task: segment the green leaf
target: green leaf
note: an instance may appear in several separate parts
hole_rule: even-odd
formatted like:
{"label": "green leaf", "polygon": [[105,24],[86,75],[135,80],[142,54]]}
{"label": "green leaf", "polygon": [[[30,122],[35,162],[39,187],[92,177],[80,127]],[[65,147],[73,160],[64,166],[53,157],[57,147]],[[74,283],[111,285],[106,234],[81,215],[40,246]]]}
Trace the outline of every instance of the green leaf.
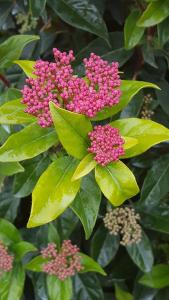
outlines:
{"label": "green leaf", "polygon": [[106,267],[111,261],[115,256],[119,248],[119,236],[112,235],[107,231],[105,227],[101,225],[97,230],[94,235],[92,239],[91,246],[91,252],[92,256],[102,267]]}
{"label": "green leaf", "polygon": [[50,128],[43,128],[38,125],[34,123],[29,125],[20,131],[11,135],[4,144],[4,145],[0,147],[0,161],[5,162],[20,161],[34,157],[47,150],[52,146],[57,144],[58,140],[56,134],[54,130]]}
{"label": "green leaf", "polygon": [[0,102],[4,103],[10,101],[14,100],[19,99],[23,96],[22,95],[21,91],[15,88],[9,88],[3,92],[0,96]]}
{"label": "green leaf", "polygon": [[79,159],[83,158],[87,153],[88,143],[88,132],[92,130],[92,127],[90,122],[87,118],[86,116],[68,111],[58,107],[56,107],[54,103],[50,103],[51,112],[56,131],[58,135],[60,141],[65,149],[68,153],[69,154]]}
{"label": "green leaf", "polygon": [[25,107],[26,107],[25,105],[21,103],[21,99],[17,99],[9,102],[5,103],[1,106],[0,107],[0,124],[19,124],[30,123],[36,121],[36,118],[24,112]]}
{"label": "green leaf", "polygon": [[121,84],[120,89],[122,93],[119,104],[113,106],[109,108],[109,107],[106,108],[99,112],[98,112],[97,116],[92,119],[93,120],[100,120],[105,119],[113,115],[114,115],[123,109],[140,90],[144,88],[154,88],[159,89],[157,85],[147,82],[142,81],[126,80],[122,80]]}
{"label": "green leaf", "polygon": [[138,193],[139,193],[139,189],[135,178],[133,174],[130,170],[125,164],[120,161],[116,162],[114,162],[104,167],[97,165],[96,168],[95,174],[96,180],[101,190],[105,196],[114,206],[118,206],[120,205],[126,200],[134,196]]}
{"label": "green leaf", "polygon": [[99,209],[101,200],[101,195],[99,187],[98,187],[92,174],[83,178],[80,191],[78,193],[74,201],[71,206],[71,207],[80,220],[83,225],[85,232],[86,240],[87,238],[88,240],[91,235],[96,222]]}
{"label": "green leaf", "polygon": [[76,161],[70,157],[62,157],[53,162],[48,168],[41,176],[38,181],[32,194],[32,204],[31,213],[28,224],[28,227],[33,227],[41,225],[49,222],[57,218],[61,214],[62,214],[67,207],[71,204],[75,197],[80,187],[80,181],[71,182],[71,179],[77,165],[77,161]]}
{"label": "green leaf", "polygon": [[30,261],[26,264],[24,265],[25,269],[36,272],[42,272],[43,268],[42,269],[43,264],[47,263],[49,260],[48,258],[44,258],[40,255],[38,256],[37,256]]}
{"label": "green leaf", "polygon": [[9,162],[2,163],[4,162],[0,162],[0,175],[9,176],[13,175],[20,172],[24,172],[24,167],[23,169],[22,165],[17,162],[11,162],[7,163]]}
{"label": "green leaf", "polygon": [[137,21],[140,16],[140,11],[138,10],[133,10],[127,18],[125,22],[124,28],[125,42],[125,47],[126,49],[130,49],[134,47],[138,44],[144,33],[144,28],[137,27],[136,22],[137,24]]}
{"label": "green leaf", "polygon": [[15,60],[14,63],[21,67],[22,71],[23,70],[27,77],[35,78],[36,76],[37,75],[33,74],[34,69],[35,61],[23,60]]}
{"label": "green leaf", "polygon": [[146,176],[142,187],[140,201],[138,202],[138,206],[144,207],[150,211],[152,208],[157,206],[160,204],[160,200],[164,198],[167,194],[169,191],[168,179],[169,177],[169,155],[163,155],[161,158],[155,161],[154,162],[152,167],[148,172]]}
{"label": "green leaf", "polygon": [[126,149],[124,150],[129,149],[133,147],[137,144],[138,144],[138,140],[134,138],[124,136],[121,138],[123,138],[125,142],[123,146],[123,148]]}
{"label": "green leaf", "polygon": [[128,300],[134,300],[133,296],[128,292],[123,290],[116,284],[115,285],[115,290],[116,300],[125,300],[123,299]]}
{"label": "green leaf", "polygon": [[168,129],[162,125],[150,120],[147,120],[135,118],[130,118],[126,119],[122,119],[113,122],[109,124],[114,127],[119,128],[120,132],[121,135],[135,138],[138,140],[138,144],[137,144],[133,147],[131,149],[127,149],[125,152],[124,158],[127,158],[135,156],[140,154],[144,152],[150,148],[151,147],[161,142],[163,142],[169,140],[169,129]]}
{"label": "green leaf", "polygon": [[157,265],[155,265],[152,269],[152,271],[144,275],[139,279],[139,283],[144,284],[142,285],[148,286],[154,288],[163,288],[167,286],[169,286],[169,265],[159,264]]}
{"label": "green leaf", "polygon": [[71,300],[72,296],[72,282],[71,278],[68,278],[63,281],[59,280],[56,276],[52,276],[48,275],[46,281],[47,285],[47,289],[49,298],[47,299],[52,300]]}
{"label": "green leaf", "polygon": [[142,238],[140,242],[138,243],[134,243],[125,247],[129,255],[133,261],[143,272],[147,272],[151,271],[153,265],[154,259],[152,250],[150,242],[148,238],[145,234],[146,233],[142,232]]}
{"label": "green leaf", "polygon": [[14,225],[7,221],[7,220],[0,218],[0,240],[4,241],[6,245],[7,244],[8,246],[8,244],[17,243],[21,241],[21,238],[19,232]]}
{"label": "green leaf", "polygon": [[169,39],[169,28],[168,23],[169,25],[168,21],[169,23],[169,17],[167,18],[157,26],[158,34],[158,41],[160,48],[164,48],[163,47]]}
{"label": "green leaf", "polygon": [[60,249],[60,236],[58,231],[56,227],[56,226],[53,225],[55,224],[49,223],[48,228],[48,240],[50,244],[51,242],[56,244],[58,248],[59,247]]}
{"label": "green leaf", "polygon": [[0,281],[0,299],[3,300],[20,300],[22,297],[25,279],[25,272],[23,268],[20,264],[16,264],[18,265],[15,265],[12,271],[12,272],[4,274],[6,275],[2,277]]}
{"label": "green leaf", "polygon": [[104,300],[103,292],[99,281],[97,276],[94,274],[90,274],[90,277],[89,274],[75,274],[77,275],[73,278],[74,282],[74,292],[75,296],[74,299],[79,300]]}
{"label": "green leaf", "polygon": [[162,0],[164,1],[159,0],[158,1],[152,2],[148,5],[146,9],[141,16],[137,23],[138,26],[145,27],[150,27],[160,23],[161,22],[166,18],[168,17],[169,13],[169,0]]}
{"label": "green leaf", "polygon": [[81,273],[92,272],[96,272],[101,274],[105,276],[106,274],[105,272],[100,265],[96,262],[90,257],[89,256],[84,254],[85,253],[81,253],[79,254],[81,258],[81,262],[84,268],[82,269]]}
{"label": "green leaf", "polygon": [[45,9],[46,1],[47,0],[29,0],[29,7],[31,12],[34,18],[35,16],[36,18],[40,16],[44,10]]}
{"label": "green leaf", "polygon": [[39,156],[37,160],[37,158],[25,161],[23,164],[25,170],[22,174],[17,174],[14,179],[13,190],[15,197],[23,198],[29,195],[32,191],[36,183],[41,175],[45,170],[48,167],[50,160],[48,156],[42,157],[42,155],[39,159]]}
{"label": "green leaf", "polygon": [[21,55],[22,51],[26,45],[33,41],[35,41],[39,40],[39,36],[31,35],[15,35],[9,38],[4,42],[0,45],[0,67],[1,69],[9,67],[13,62],[15,60],[19,59],[20,55]]}
{"label": "green leaf", "polygon": [[97,164],[97,163],[93,158],[93,154],[90,154],[90,153],[86,155],[79,164],[73,175],[72,180],[73,181],[85,176],[86,175],[92,171],[95,167]]}
{"label": "green leaf", "polygon": [[168,84],[167,80],[161,80],[158,82],[161,89],[160,91],[156,92],[157,98],[161,107],[162,107],[163,111],[168,114],[169,117],[169,103],[168,99],[169,89],[169,82]]}
{"label": "green leaf", "polygon": [[17,243],[12,246],[12,251],[15,255],[15,259],[16,257],[19,261],[20,260],[24,257],[23,256],[30,252],[38,251],[37,250],[37,249],[34,245],[30,243],[25,241],[20,241],[22,242]]}
{"label": "green leaf", "polygon": [[70,1],[64,0],[57,1],[53,0],[48,0],[49,5],[62,20],[69,24],[73,26],[90,32],[108,41],[108,32],[105,24],[99,12],[95,6],[87,0],[83,0],[80,4],[78,0],[68,0]]}

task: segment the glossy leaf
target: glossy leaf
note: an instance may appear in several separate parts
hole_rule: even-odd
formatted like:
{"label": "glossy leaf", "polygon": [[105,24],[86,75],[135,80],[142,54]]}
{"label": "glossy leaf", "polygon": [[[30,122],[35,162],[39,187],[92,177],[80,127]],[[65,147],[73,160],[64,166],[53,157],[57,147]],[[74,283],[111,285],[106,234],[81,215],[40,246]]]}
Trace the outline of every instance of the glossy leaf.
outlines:
{"label": "glossy leaf", "polygon": [[144,27],[148,27],[153,26],[160,23],[161,22],[169,15],[169,0],[163,0],[165,1],[157,0],[159,1],[152,2],[148,5],[146,9],[141,16],[137,23],[138,26]]}
{"label": "glossy leaf", "polygon": [[111,261],[115,256],[119,248],[119,236],[115,236],[110,234],[109,233],[104,226],[100,226],[95,233],[92,239],[91,248],[91,252],[92,256],[102,267],[106,267]]}
{"label": "glossy leaf", "polygon": [[25,255],[30,252],[33,252],[38,250],[34,245],[30,243],[25,241],[20,241],[22,242],[17,243],[12,247],[12,251],[15,255],[15,258],[21,260],[24,256]]}
{"label": "glossy leaf", "polygon": [[163,156],[159,159],[155,161],[154,162],[152,167],[148,172],[143,184],[143,187],[142,187],[140,200],[138,204],[138,206],[146,207],[149,211],[154,207],[158,206],[160,204],[160,200],[164,198],[164,196],[166,196],[169,191],[168,179],[169,177],[169,155],[164,155],[166,156]]}
{"label": "glossy leaf", "polygon": [[122,138],[124,139],[125,143],[124,142],[123,147],[126,151],[126,149],[129,149],[133,147],[137,144],[138,144],[138,140],[134,138],[123,136]]}
{"label": "glossy leaf", "polygon": [[126,200],[136,195],[139,191],[139,189],[134,176],[133,174],[127,166],[120,161],[116,162],[111,163],[104,167],[97,165],[95,174],[96,180],[101,190],[105,196],[114,206],[118,206],[120,205]]}
{"label": "glossy leaf", "polygon": [[169,83],[165,80],[161,80],[159,81],[159,85],[161,89],[161,90],[156,92],[157,94],[157,98],[159,102],[160,105],[165,113],[169,116],[169,104],[168,99],[169,87]]}
{"label": "glossy leaf", "polygon": [[36,272],[42,272],[43,267],[42,269],[43,264],[49,261],[49,259],[45,258],[44,258],[40,255],[38,256],[37,256],[30,261],[26,264],[25,263],[25,267],[24,265],[25,269]]}
{"label": "glossy leaf", "polygon": [[89,238],[92,233],[94,226],[96,222],[100,204],[101,200],[101,194],[99,189],[93,177],[93,175],[89,175],[82,179],[82,181],[81,188],[71,206],[71,207],[80,220],[83,225],[85,232],[86,239],[90,239]]}
{"label": "glossy leaf", "polygon": [[71,179],[77,165],[77,161],[76,161],[70,157],[62,157],[53,162],[48,168],[41,176],[38,181],[32,194],[32,204],[31,213],[28,224],[28,227],[33,227],[41,225],[49,222],[57,218],[61,214],[62,214],[67,207],[71,204],[75,197],[80,187],[80,180],[72,182],[71,183]]}
{"label": "glossy leaf", "polygon": [[36,119],[36,118],[24,112],[25,106],[25,105],[21,103],[21,99],[17,99],[3,104],[4,105],[0,106],[0,124],[18,124],[31,123],[37,120]]}
{"label": "glossy leaf", "polygon": [[79,254],[81,258],[81,262],[84,268],[81,271],[81,273],[92,272],[100,273],[100,274],[105,276],[106,274],[105,272],[100,265],[96,262],[90,257],[87,255],[83,253],[81,253]]}
{"label": "glossy leaf", "polygon": [[90,154],[88,154],[82,159],[77,168],[75,171],[74,175],[73,173],[72,181],[76,180],[86,175],[92,171],[97,164],[97,162],[93,159],[93,155],[89,153]]}
{"label": "glossy leaf", "polygon": [[99,12],[96,7],[87,0],[83,0],[80,4],[78,0],[68,0],[70,1],[64,0],[56,1],[52,0],[48,0],[49,5],[62,20],[69,24],[73,26],[90,32],[101,37],[102,38],[108,41],[108,34],[106,26]]}
{"label": "glossy leaf", "polygon": [[23,70],[27,77],[35,78],[37,76],[33,74],[34,69],[35,61],[23,60],[15,60],[14,63],[18,65]]}
{"label": "glossy leaf", "polygon": [[161,48],[164,46],[169,39],[169,28],[168,24],[169,20],[169,17],[167,17],[164,21],[159,24],[157,28],[158,30],[158,41]]}
{"label": "glossy leaf", "polygon": [[30,160],[23,162],[23,164],[25,171],[22,173],[22,176],[20,176],[21,174],[17,174],[14,179],[13,192],[14,190],[15,197],[18,197],[23,198],[29,195],[32,191],[41,174],[43,173],[48,166],[50,161],[49,157],[40,157],[40,160],[38,156],[38,160],[37,158],[30,161]]}
{"label": "glossy leaf", "polygon": [[11,273],[6,273],[6,275],[1,278],[0,283],[0,299],[5,300],[20,300],[22,297],[25,279],[25,272],[23,268],[20,264],[16,264],[18,265],[15,265]]}
{"label": "glossy leaf", "polygon": [[54,130],[50,128],[43,128],[38,125],[34,123],[26,127],[20,131],[11,135],[7,140],[4,145],[0,147],[0,161],[5,162],[20,161],[34,157],[47,150],[53,145],[57,145],[58,141],[58,139]]}
{"label": "glossy leaf", "polygon": [[48,228],[48,240],[50,244],[51,242],[56,244],[58,248],[59,246],[60,248],[60,241],[61,243],[60,239],[60,236],[58,231],[55,225],[54,227],[54,224],[50,223],[49,223]]}
{"label": "glossy leaf", "polygon": [[72,296],[72,282],[71,278],[68,278],[63,281],[60,280],[55,277],[57,276],[52,276],[48,275],[46,281],[47,285],[47,289],[49,298],[49,300],[71,300]]}
{"label": "glossy leaf", "polygon": [[169,265],[159,264],[160,265],[155,265],[152,269],[152,271],[144,275],[139,279],[139,283],[140,283],[147,286],[154,288],[163,288],[167,286],[169,286]]}
{"label": "glossy leaf", "polygon": [[157,86],[157,85],[147,82],[130,80],[122,80],[121,84],[120,89],[122,93],[119,104],[115,105],[110,108],[106,108],[99,112],[96,117],[93,118],[93,120],[100,120],[105,119],[113,115],[114,115],[123,109],[131,100],[141,89],[149,87],[150,88],[154,88],[159,89]]}
{"label": "glossy leaf", "polygon": [[25,46],[31,42],[36,41],[40,38],[39,37],[34,35],[15,35],[5,40],[5,42],[0,45],[0,68],[6,68],[10,66],[13,62],[15,60],[19,59],[20,56]]}
{"label": "glossy leaf", "polygon": [[161,142],[163,142],[169,140],[169,129],[168,129],[162,125],[150,120],[146,120],[135,118],[131,118],[127,119],[123,119],[115,121],[111,123],[111,126],[119,128],[121,135],[122,135],[135,138],[138,140],[138,144],[137,144],[133,147],[131,149],[127,149],[125,152],[124,158],[127,158],[135,156],[140,154],[144,152],[150,148],[151,147]]}
{"label": "glossy leaf", "polygon": [[2,163],[4,162],[0,162],[0,175],[9,176],[13,175],[17,173],[24,172],[24,167],[23,169],[22,165],[17,162],[11,162],[7,163],[9,162]]}
{"label": "glossy leaf", "polygon": [[45,8],[46,2],[46,0],[29,0],[29,7],[31,12],[33,16],[37,18],[38,17],[39,17]]}
{"label": "glossy leaf", "polygon": [[115,291],[116,299],[119,300],[125,300],[123,299],[128,300],[134,300],[133,296],[128,292],[122,289],[116,284],[115,287]]}
{"label": "glossy leaf", "polygon": [[15,227],[15,226],[6,220],[1,218],[0,219],[0,240],[4,241],[6,243],[4,244],[9,244],[16,243],[21,241],[21,238],[19,232]]}
{"label": "glossy leaf", "polygon": [[153,264],[154,260],[153,253],[152,251],[150,242],[147,236],[143,233],[142,234],[142,238],[140,242],[138,243],[134,243],[130,245],[126,246],[127,251],[133,261],[143,272],[147,272],[151,271]]}
{"label": "glossy leaf", "polygon": [[126,49],[130,49],[134,47],[138,44],[144,33],[144,28],[141,28],[136,25],[137,21],[140,16],[140,11],[138,10],[133,10],[128,17],[125,22],[124,30],[125,40],[125,47]]}
{"label": "glossy leaf", "polygon": [[63,146],[69,154],[79,159],[83,158],[87,153],[88,143],[88,132],[92,130],[92,127],[90,121],[83,115],[71,112],[55,106],[52,102],[50,105],[52,116],[57,134],[58,134],[59,139]]}

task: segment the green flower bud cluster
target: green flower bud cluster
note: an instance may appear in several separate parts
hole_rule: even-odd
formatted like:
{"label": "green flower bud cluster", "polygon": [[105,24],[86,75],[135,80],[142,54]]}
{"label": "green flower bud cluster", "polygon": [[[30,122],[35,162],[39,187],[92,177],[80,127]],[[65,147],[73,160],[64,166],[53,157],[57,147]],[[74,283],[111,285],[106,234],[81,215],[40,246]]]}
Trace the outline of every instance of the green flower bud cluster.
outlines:
{"label": "green flower bud cluster", "polygon": [[138,223],[138,220],[140,220],[140,218],[139,214],[136,214],[134,209],[129,207],[119,207],[121,208],[116,208],[112,210],[112,209],[107,212],[103,220],[104,222],[105,227],[109,230],[110,234],[115,235],[120,235],[121,239],[120,244],[124,246],[130,245],[134,243],[138,243],[141,239],[142,235],[142,231],[141,227]]}
{"label": "green flower bud cluster", "polygon": [[143,106],[141,110],[141,113],[140,114],[142,119],[151,119],[154,114],[154,113],[150,108],[151,102],[152,104],[153,99],[151,95],[152,94],[148,94],[144,96],[144,101]]}
{"label": "green flower bud cluster", "polygon": [[22,34],[26,32],[36,28],[38,22],[38,18],[36,18],[32,16],[29,14],[18,13],[16,16],[16,21],[17,25],[21,25],[20,26],[19,32]]}

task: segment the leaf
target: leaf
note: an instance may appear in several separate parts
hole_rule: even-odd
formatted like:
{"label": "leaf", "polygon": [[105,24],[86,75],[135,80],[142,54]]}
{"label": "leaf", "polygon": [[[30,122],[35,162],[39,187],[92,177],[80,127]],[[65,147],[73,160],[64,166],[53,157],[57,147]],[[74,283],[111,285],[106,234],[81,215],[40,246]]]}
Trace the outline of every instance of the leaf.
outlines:
{"label": "leaf", "polygon": [[90,274],[90,276],[87,274],[78,274],[73,278],[74,282],[74,295],[73,300],[104,300],[103,292],[99,281],[96,275],[94,274]]}
{"label": "leaf", "polygon": [[0,218],[0,240],[4,241],[6,243],[4,244],[10,245],[8,244],[16,243],[21,241],[21,238],[18,230],[16,229],[14,225],[7,221],[7,220]]}
{"label": "leaf", "polygon": [[9,176],[13,175],[20,172],[24,172],[24,167],[23,169],[22,165],[17,162],[11,162],[7,163],[9,162],[2,163],[4,162],[0,162],[0,175]]}
{"label": "leaf", "polygon": [[124,28],[125,42],[125,47],[126,49],[130,49],[134,47],[138,44],[144,33],[144,28],[137,27],[136,22],[137,24],[137,21],[140,16],[140,11],[138,10],[133,10],[127,18],[125,22]]}
{"label": "leaf", "polygon": [[5,300],[20,300],[22,297],[25,279],[25,273],[23,268],[20,264],[16,264],[18,265],[15,265],[11,273],[6,273],[4,277],[1,278],[0,285],[0,299]]}
{"label": "leaf", "polygon": [[37,76],[33,74],[34,69],[35,61],[23,60],[15,60],[14,63],[21,67],[22,71],[23,70],[27,77],[35,78]]}
{"label": "leaf", "polygon": [[123,299],[128,300],[134,300],[133,296],[128,292],[123,290],[116,284],[115,286],[115,290],[116,300],[125,300]]}
{"label": "leaf", "polygon": [[106,26],[99,12],[96,7],[87,0],[84,0],[79,3],[79,1],[77,0],[59,0],[61,1],[48,0],[49,5],[62,20],[71,25],[77,28],[88,31],[108,41],[108,34]]}
{"label": "leaf", "polygon": [[122,80],[121,83],[120,89],[122,93],[119,104],[115,105],[111,107],[108,107],[99,112],[98,112],[97,116],[92,119],[93,120],[100,120],[105,119],[113,115],[114,115],[123,109],[140,90],[144,88],[154,88],[159,89],[157,85],[147,82],[142,81],[126,80]]}
{"label": "leaf", "polygon": [[146,233],[142,232],[142,238],[140,242],[138,243],[134,243],[125,247],[129,255],[133,261],[143,272],[147,272],[151,271],[153,265],[154,259],[152,250],[150,242],[148,238],[145,234]]}
{"label": "leaf", "polygon": [[109,124],[113,127],[119,128],[120,132],[121,135],[135,138],[138,140],[138,144],[137,144],[133,147],[131,149],[127,149],[125,152],[124,158],[127,158],[135,156],[140,154],[144,152],[150,148],[151,147],[161,142],[163,142],[169,140],[169,129],[168,129],[162,125],[150,120],[141,119],[135,118],[130,118],[126,119],[123,119],[115,121]]}
{"label": "leaf", "polygon": [[159,264],[157,265],[155,265],[152,269],[152,271],[144,275],[139,279],[139,283],[144,284],[142,285],[148,286],[154,288],[163,288],[167,286],[169,286],[169,265]]}
{"label": "leaf", "polygon": [[107,231],[105,227],[101,226],[100,226],[95,233],[92,239],[91,246],[91,252],[92,256],[102,267],[106,267],[111,261],[115,256],[119,248],[119,236],[112,235]]}
{"label": "leaf", "polygon": [[138,144],[138,140],[137,139],[124,136],[121,138],[123,138],[125,142],[123,146],[123,148],[126,149],[124,150],[129,149],[133,147],[137,144]]}
{"label": "leaf", "polygon": [[20,131],[11,135],[7,140],[4,145],[0,147],[0,161],[5,162],[20,161],[34,157],[47,150],[52,146],[55,144],[57,145],[58,141],[56,134],[54,130],[50,128],[43,128],[38,125],[34,123],[29,125]]}
{"label": "leaf", "polygon": [[29,252],[37,251],[37,249],[34,245],[30,243],[25,241],[20,241],[22,242],[16,243],[16,244],[12,246],[12,253],[13,251],[15,255],[15,259],[21,260],[24,256],[25,255]]}
{"label": "leaf", "polygon": [[145,27],[150,27],[160,23],[161,22],[169,15],[169,0],[162,0],[164,1],[159,0],[158,1],[152,2],[148,5],[146,9],[141,16],[137,23],[138,26]]}
{"label": "leaf", "polygon": [[7,102],[14,100],[19,99],[22,97],[22,94],[20,90],[15,88],[9,88],[3,92],[0,96],[0,102],[4,103]]}
{"label": "leaf", "polygon": [[80,187],[80,181],[71,182],[72,176],[77,165],[77,161],[76,161],[70,157],[62,157],[53,162],[48,168],[41,176],[38,181],[32,194],[32,203],[31,214],[27,225],[29,228],[41,225],[49,222],[57,218],[61,214],[62,214],[67,207],[71,204],[75,197]]}
{"label": "leaf", "polygon": [[93,154],[89,154],[91,153],[88,154],[82,159],[77,168],[75,171],[74,175],[73,173],[72,181],[76,180],[82,177],[83,177],[92,171],[97,164],[97,163],[93,158]]}
{"label": "leaf", "polygon": [[47,289],[49,298],[49,300],[71,300],[72,296],[72,282],[71,278],[68,278],[63,281],[59,280],[56,276],[52,276],[48,275],[46,281],[47,285]]}
{"label": "leaf", "polygon": [[83,225],[85,231],[85,235],[86,239],[89,239],[91,235],[96,222],[100,204],[101,200],[101,194],[99,189],[94,179],[93,175],[90,175],[83,178],[80,191],[78,193],[74,201],[71,206],[71,207],[80,220]]}
{"label": "leaf", "polygon": [[41,174],[43,173],[48,166],[50,161],[49,157],[48,156],[42,157],[42,155],[39,159],[39,156],[37,161],[37,159],[29,160],[25,161],[23,164],[25,171],[22,173],[22,176],[20,176],[21,174],[17,174],[14,179],[13,191],[15,195],[15,197],[18,197],[23,198],[29,195],[32,191]]}
{"label": "leaf", "polygon": [[164,21],[159,24],[158,24],[157,28],[158,36],[158,41],[160,48],[164,48],[163,47],[169,39],[169,26],[168,28],[169,17],[167,17]]}
{"label": "leaf", "polygon": [[105,196],[114,206],[118,206],[120,205],[126,200],[134,196],[138,193],[139,193],[139,189],[134,176],[133,174],[127,166],[120,161],[116,162],[114,162],[104,167],[97,165],[95,171],[96,182],[97,182],[101,190]]}
{"label": "leaf", "polygon": [[21,55],[22,51],[26,45],[33,41],[37,41],[39,38],[38,36],[32,35],[14,35],[3,42],[0,46],[0,67],[1,69],[9,67],[12,63],[15,60],[19,59],[20,55]]}
{"label": "leaf", "polygon": [[52,103],[50,104],[51,112],[56,131],[58,135],[60,141],[65,149],[68,153],[76,158],[80,159],[84,157],[87,153],[88,143],[88,132],[92,130],[92,127],[90,122],[87,118],[86,116],[68,111],[61,108],[57,107]]}
{"label": "leaf", "polygon": [[157,206],[160,204],[160,200],[164,198],[167,194],[169,191],[168,179],[169,177],[169,155],[162,155],[164,156],[159,159],[154,161],[152,168],[149,170],[146,176],[142,187],[140,200],[138,203],[138,207],[143,207],[151,211],[152,208]]}
{"label": "leaf", "polygon": [[156,92],[158,101],[159,101],[159,103],[165,113],[169,116],[169,106],[168,99],[169,87],[169,83],[165,80],[160,80],[159,83],[159,85],[161,89],[160,91]]}
{"label": "leaf", "polygon": [[36,121],[36,118],[24,112],[25,106],[25,105],[21,103],[21,99],[16,99],[18,100],[13,100],[9,102],[5,103],[1,106],[0,107],[0,124],[21,124],[30,123]]}
{"label": "leaf", "polygon": [[54,224],[50,223],[49,223],[48,228],[48,239],[49,243],[55,243],[57,246],[58,247],[60,248],[60,241],[61,243],[60,239],[60,236],[58,231],[55,225],[54,227]]}
{"label": "leaf", "polygon": [[26,264],[24,265],[25,269],[36,272],[42,272],[43,268],[42,269],[43,265],[44,264],[50,260],[48,258],[44,258],[40,255],[38,256],[37,256],[30,261]]}
{"label": "leaf", "polygon": [[29,7],[31,12],[34,18],[35,16],[36,18],[40,16],[44,10],[45,9],[46,1],[47,0],[29,0]]}
{"label": "leaf", "polygon": [[100,265],[96,262],[90,257],[87,255],[83,253],[78,254],[80,255],[81,259],[81,263],[83,267],[83,270],[82,268],[81,273],[91,272],[95,272],[100,273],[100,274],[105,276],[106,274],[105,272]]}

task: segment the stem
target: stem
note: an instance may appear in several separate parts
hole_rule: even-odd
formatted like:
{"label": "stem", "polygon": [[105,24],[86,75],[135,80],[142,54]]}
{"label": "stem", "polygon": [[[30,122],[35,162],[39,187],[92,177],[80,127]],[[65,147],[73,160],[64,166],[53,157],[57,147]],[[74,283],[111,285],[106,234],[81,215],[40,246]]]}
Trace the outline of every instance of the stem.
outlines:
{"label": "stem", "polygon": [[6,87],[9,87],[10,86],[10,82],[9,81],[4,75],[0,74],[0,80],[3,82]]}

